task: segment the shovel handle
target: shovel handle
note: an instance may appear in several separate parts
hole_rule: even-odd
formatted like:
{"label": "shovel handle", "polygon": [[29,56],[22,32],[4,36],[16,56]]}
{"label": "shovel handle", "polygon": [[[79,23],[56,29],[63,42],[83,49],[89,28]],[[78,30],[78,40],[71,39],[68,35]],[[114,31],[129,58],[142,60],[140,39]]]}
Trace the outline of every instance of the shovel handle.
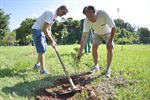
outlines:
{"label": "shovel handle", "polygon": [[67,71],[65,66],[60,56],[56,47],[54,48],[57,55],[59,59],[59,61],[60,61],[64,71],[66,75],[71,86],[72,90],[76,89],[76,87],[73,82],[70,76]]}

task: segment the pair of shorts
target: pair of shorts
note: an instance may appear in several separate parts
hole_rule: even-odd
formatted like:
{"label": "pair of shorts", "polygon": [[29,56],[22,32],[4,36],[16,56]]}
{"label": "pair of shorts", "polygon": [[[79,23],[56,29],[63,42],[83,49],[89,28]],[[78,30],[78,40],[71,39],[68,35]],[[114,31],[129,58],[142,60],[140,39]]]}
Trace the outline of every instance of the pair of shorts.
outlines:
{"label": "pair of shorts", "polygon": [[36,48],[37,53],[44,53],[47,49],[47,45],[46,38],[44,34],[41,30],[36,29],[32,29],[32,33],[33,35],[34,41]]}
{"label": "pair of shorts", "polygon": [[[102,35],[101,35],[94,33],[93,38],[92,44],[98,44],[98,45],[102,43],[102,40],[105,40],[106,44],[108,42],[110,37],[110,33],[109,33]],[[114,45],[114,41],[112,41],[113,47]]]}

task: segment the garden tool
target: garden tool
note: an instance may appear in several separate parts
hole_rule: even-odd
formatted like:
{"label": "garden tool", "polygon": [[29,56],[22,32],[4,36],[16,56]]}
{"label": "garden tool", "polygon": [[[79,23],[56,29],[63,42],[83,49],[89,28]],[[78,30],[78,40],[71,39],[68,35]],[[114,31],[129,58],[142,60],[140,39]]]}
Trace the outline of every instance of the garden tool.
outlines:
{"label": "garden tool", "polygon": [[62,66],[65,73],[69,82],[71,86],[71,91],[63,93],[59,93],[62,94],[67,94],[73,92],[77,92],[81,90],[77,88],[74,84],[70,76],[67,71],[65,66],[60,56],[56,47],[54,47],[56,53]]}

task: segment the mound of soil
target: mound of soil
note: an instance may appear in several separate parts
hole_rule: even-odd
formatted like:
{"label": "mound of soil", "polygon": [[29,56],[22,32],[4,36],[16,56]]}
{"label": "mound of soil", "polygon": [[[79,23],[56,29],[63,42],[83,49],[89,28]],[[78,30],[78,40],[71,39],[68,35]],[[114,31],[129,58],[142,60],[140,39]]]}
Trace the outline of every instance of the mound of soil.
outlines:
{"label": "mound of soil", "polygon": [[[35,95],[36,100],[67,100],[65,99],[70,100],[77,100],[77,97],[73,95],[81,95],[82,92],[86,91],[88,96],[88,100],[98,100],[98,99],[95,94],[97,92],[95,88],[91,84],[92,80],[90,76],[88,75],[91,73],[86,72],[88,73],[84,73],[79,75],[72,75],[70,76],[73,81],[73,82],[75,85],[79,90],[77,91],[73,91],[69,88],[71,88],[71,86],[67,78],[68,77],[63,77],[60,79],[56,80],[53,84],[55,86],[48,88],[44,88],[37,91],[36,96]],[[78,98],[81,98],[81,96],[78,96]]]}
{"label": "mound of soil", "polygon": [[79,75],[71,75],[70,77],[72,78],[73,82],[78,89],[81,89],[78,91],[71,91],[70,87],[71,87],[69,82],[67,78],[68,77],[63,77],[57,80],[53,83],[53,87],[45,88],[38,90],[36,93],[35,99],[38,100],[80,100],[84,98],[84,99],[89,100],[106,100],[110,99],[111,100],[115,99],[116,95],[116,91],[115,87],[119,85],[117,84],[123,84],[120,86],[126,86],[127,81],[124,78],[120,77],[114,77],[113,79],[109,78],[104,78],[100,83],[95,86],[96,85],[91,84],[92,81],[102,76],[104,74],[102,74],[98,76],[93,78],[88,74],[91,74],[87,72]]}

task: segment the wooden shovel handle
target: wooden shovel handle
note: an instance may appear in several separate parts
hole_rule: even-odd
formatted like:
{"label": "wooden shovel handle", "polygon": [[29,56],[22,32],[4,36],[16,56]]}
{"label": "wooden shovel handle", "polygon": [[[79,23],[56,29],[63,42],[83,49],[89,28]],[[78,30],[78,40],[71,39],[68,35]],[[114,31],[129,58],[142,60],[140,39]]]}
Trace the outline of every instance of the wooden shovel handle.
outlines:
{"label": "wooden shovel handle", "polygon": [[65,66],[60,56],[56,47],[54,48],[57,55],[59,59],[59,61],[60,61],[64,71],[67,77],[72,89],[76,89],[76,87],[73,82],[70,76],[67,71]]}

